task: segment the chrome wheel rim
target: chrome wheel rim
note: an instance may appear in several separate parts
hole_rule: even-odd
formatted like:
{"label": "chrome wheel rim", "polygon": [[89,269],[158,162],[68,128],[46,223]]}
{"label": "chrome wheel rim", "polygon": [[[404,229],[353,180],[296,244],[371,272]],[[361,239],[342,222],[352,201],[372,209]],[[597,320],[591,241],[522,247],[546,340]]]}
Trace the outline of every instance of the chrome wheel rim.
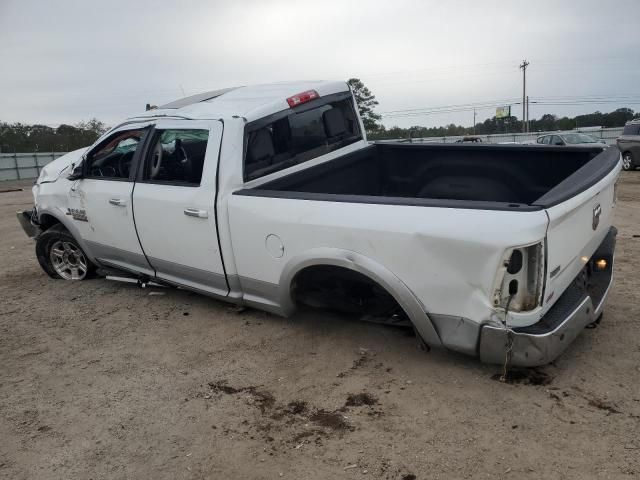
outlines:
{"label": "chrome wheel rim", "polygon": [[631,156],[628,154],[627,154],[623,156],[622,164],[623,162],[623,169],[628,170],[631,168]]}
{"label": "chrome wheel rim", "polygon": [[52,245],[50,252],[50,259],[53,267],[58,275],[67,280],[81,280],[85,278],[88,268],[88,263],[84,254],[78,246],[70,242],[59,240]]}

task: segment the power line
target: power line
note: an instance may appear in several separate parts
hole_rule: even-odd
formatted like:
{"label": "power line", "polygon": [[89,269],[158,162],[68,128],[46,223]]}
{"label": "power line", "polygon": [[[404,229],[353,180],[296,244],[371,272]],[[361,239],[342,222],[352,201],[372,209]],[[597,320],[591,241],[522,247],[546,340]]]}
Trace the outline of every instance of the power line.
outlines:
{"label": "power line", "polygon": [[383,115],[383,118],[393,118],[414,117],[418,117],[426,115],[460,112],[471,111],[475,108],[477,111],[486,110],[493,110],[497,105],[489,105],[481,106],[475,105],[477,106],[469,106],[454,108],[444,109],[440,109],[428,111],[415,112],[401,113],[389,114]]}
{"label": "power line", "polygon": [[594,105],[619,104],[623,105],[628,104],[637,104],[640,100],[640,96],[635,97],[619,98],[581,98],[577,97],[573,99],[552,98],[542,97],[530,97],[530,101],[539,105],[587,105],[591,104]]}
{"label": "power line", "polygon": [[[442,113],[450,113],[476,110],[484,110],[506,105],[521,105],[523,102],[513,99],[492,100],[462,104],[444,105],[433,107],[426,107],[386,111],[381,113],[382,117],[389,118],[415,117],[425,115],[430,115]],[[578,97],[579,96],[569,97],[565,100],[560,97],[529,97],[529,102],[537,105],[562,106],[577,106],[584,105],[613,104],[636,105],[640,104],[640,95],[630,95],[619,98],[594,98],[594,96]],[[525,102],[526,107],[526,97]]]}
{"label": "power line", "polygon": [[406,109],[392,110],[381,112],[383,115],[388,114],[400,113],[409,112],[416,112],[426,110],[433,110],[441,108],[445,108],[447,109],[457,107],[466,107],[479,106],[499,104],[507,104],[516,102],[519,99],[515,98],[510,98],[506,99],[490,100],[479,102],[472,102],[468,103],[439,106],[425,107]]}

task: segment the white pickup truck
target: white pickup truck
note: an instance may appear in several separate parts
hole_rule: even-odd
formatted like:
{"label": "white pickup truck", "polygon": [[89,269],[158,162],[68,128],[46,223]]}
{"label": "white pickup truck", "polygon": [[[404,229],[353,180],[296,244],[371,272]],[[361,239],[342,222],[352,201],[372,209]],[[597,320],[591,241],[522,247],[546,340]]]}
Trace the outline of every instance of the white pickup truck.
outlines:
{"label": "white pickup truck", "polygon": [[56,279],[83,280],[99,269],[122,271],[141,279],[191,289],[214,297],[288,316],[298,304],[337,309],[369,320],[410,323],[425,346],[441,346],[499,364],[509,353],[512,365],[533,366],[553,361],[585,327],[599,319],[612,279],[616,230],[612,225],[616,183],[621,163],[617,149],[508,145],[430,144],[368,144],[349,86],[343,82],[303,82],[225,89],[182,99],[130,119],[107,132],[90,148],[72,152],[46,166],[34,186],[35,209],[17,214],[26,232],[36,238],[36,255],[44,271]]}

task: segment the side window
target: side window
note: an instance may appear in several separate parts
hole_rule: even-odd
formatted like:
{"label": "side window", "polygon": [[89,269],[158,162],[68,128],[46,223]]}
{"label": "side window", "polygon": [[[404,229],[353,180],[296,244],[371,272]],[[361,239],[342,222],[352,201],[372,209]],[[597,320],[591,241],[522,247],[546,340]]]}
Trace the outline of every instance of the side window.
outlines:
{"label": "side window", "polygon": [[544,136],[543,139],[542,143],[546,145],[549,145],[551,142],[551,136]]}
{"label": "side window", "polygon": [[201,181],[203,168],[209,133],[206,129],[170,129],[166,130],[157,130],[144,166],[143,180],[154,183],[164,183],[190,185],[199,185]]}
{"label": "side window", "polygon": [[535,141],[539,144],[543,144],[546,137],[540,137]]}
{"label": "side window", "polygon": [[112,179],[122,180],[129,178],[134,155],[137,148],[142,138],[147,131],[142,129],[117,132],[104,141],[88,154],[86,161],[87,163],[87,177],[91,178]]}
{"label": "side window", "polygon": [[551,144],[559,146],[564,145],[564,142],[559,136],[555,135],[551,137],[552,139]]}
{"label": "side window", "polygon": [[265,124],[263,120],[257,125],[248,125],[245,136],[246,150],[244,166],[244,180],[251,180],[312,159],[355,142],[362,138],[352,100],[350,96],[343,100],[325,102],[314,108],[298,111],[292,110],[276,114],[273,122]]}

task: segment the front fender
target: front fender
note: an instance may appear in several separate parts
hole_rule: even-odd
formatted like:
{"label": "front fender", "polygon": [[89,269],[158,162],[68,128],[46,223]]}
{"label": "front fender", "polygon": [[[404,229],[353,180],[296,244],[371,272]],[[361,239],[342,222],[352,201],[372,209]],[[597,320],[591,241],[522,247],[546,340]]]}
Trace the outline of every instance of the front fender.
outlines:
{"label": "front fender", "polygon": [[80,232],[75,224],[71,221],[69,216],[68,216],[59,209],[55,208],[49,208],[46,207],[42,208],[37,208],[37,214],[38,220],[41,221],[41,219],[44,215],[48,215],[54,218],[66,228],[78,243],[84,252],[94,264],[99,264],[89,247],[82,237]]}
{"label": "front fender", "polygon": [[389,270],[372,259],[359,253],[342,249],[323,247],[312,249],[289,260],[282,271],[279,282],[279,296],[278,301],[285,315],[289,315],[296,309],[291,293],[291,285],[296,275],[305,268],[313,266],[335,266],[350,269],[366,276],[377,283],[392,295],[408,316],[416,329],[428,345],[435,347],[441,345],[441,341],[424,307],[403,281]]}

